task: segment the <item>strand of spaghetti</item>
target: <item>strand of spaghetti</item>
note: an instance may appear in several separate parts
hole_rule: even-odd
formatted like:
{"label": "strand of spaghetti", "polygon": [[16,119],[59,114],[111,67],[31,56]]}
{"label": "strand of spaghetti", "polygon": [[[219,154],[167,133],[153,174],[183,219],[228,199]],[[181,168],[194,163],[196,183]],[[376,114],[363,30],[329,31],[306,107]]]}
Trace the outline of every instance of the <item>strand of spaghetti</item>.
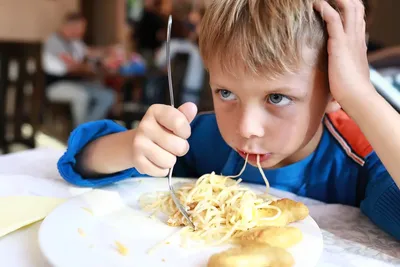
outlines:
{"label": "strand of spaghetti", "polygon": [[213,244],[212,245],[212,246],[216,246],[221,244],[225,242],[232,237],[233,234],[236,230],[238,226],[239,222],[237,222],[230,230],[229,232],[224,235],[226,236],[224,236],[218,241]]}
{"label": "strand of spaghetti", "polygon": [[272,202],[271,200],[270,200],[266,202],[262,202],[258,204],[256,204],[255,208],[262,209],[260,208],[265,208],[270,206]]}
{"label": "strand of spaghetti", "polygon": [[243,173],[246,167],[248,162],[248,158],[249,154],[246,154],[246,157],[244,165],[239,173],[240,174],[238,174],[234,176],[225,176],[228,178],[236,178],[240,177]]}
{"label": "strand of spaghetti", "polygon": [[203,225],[206,225],[207,224],[205,219],[204,221],[203,215],[202,217],[201,214],[195,213],[193,216],[193,218],[197,218],[196,217],[201,221],[199,222]]}
{"label": "strand of spaghetti", "polygon": [[204,176],[201,176],[195,184],[195,185],[190,191],[185,200],[187,200],[184,203],[192,202],[189,200],[191,200],[195,192],[199,189],[201,184],[205,181],[206,175],[202,175]]}
{"label": "strand of spaghetti", "polygon": [[175,232],[168,236],[163,240],[157,243],[153,246],[147,251],[147,254],[151,255],[152,253],[160,247],[165,244],[168,244],[171,239],[175,236],[179,234],[181,234],[189,229],[191,227],[185,227],[179,230],[180,231]]}
{"label": "strand of spaghetti", "polygon": [[[270,187],[269,181],[268,180],[265,175],[260,163],[260,157],[261,156],[257,155],[257,166],[260,173],[266,185],[266,194],[268,195]],[[277,207],[270,205],[267,206],[263,208],[273,209],[277,211],[277,214],[274,216],[260,219],[266,221],[273,220],[277,219],[282,213],[281,209]]]}
{"label": "strand of spaghetti", "polygon": [[260,220],[265,221],[269,221],[274,220],[281,216],[282,212],[281,209],[272,205],[269,206],[265,208],[276,210],[277,212],[277,214],[271,217],[265,217],[260,219]]}
{"label": "strand of spaghetti", "polygon": [[268,180],[265,175],[263,170],[262,169],[260,162],[260,157],[257,153],[257,166],[260,173],[266,185],[266,193],[268,194],[270,187],[269,181]]}

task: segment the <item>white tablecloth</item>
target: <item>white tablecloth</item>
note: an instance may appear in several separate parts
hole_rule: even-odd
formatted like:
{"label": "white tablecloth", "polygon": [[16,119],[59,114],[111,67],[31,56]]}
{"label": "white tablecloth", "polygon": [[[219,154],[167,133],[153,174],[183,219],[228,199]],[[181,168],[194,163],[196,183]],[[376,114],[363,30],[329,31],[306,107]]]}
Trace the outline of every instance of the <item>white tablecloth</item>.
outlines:
{"label": "white tablecloth", "polygon": [[[340,205],[328,205],[314,200],[301,198],[285,192],[277,192],[280,197],[289,197],[303,201],[309,207],[311,215],[316,221],[322,230],[324,241],[324,252],[317,267],[329,267],[358,266],[362,267],[377,266],[400,266],[400,243],[387,235],[375,226],[356,208]],[[0,196],[29,194],[62,197],[69,197],[81,194],[89,190],[72,186],[63,181],[56,170],[56,163],[63,151],[40,149],[0,157]],[[29,227],[22,229],[0,239],[0,267],[49,267],[42,256],[37,244],[37,234],[40,226],[40,222]]]}

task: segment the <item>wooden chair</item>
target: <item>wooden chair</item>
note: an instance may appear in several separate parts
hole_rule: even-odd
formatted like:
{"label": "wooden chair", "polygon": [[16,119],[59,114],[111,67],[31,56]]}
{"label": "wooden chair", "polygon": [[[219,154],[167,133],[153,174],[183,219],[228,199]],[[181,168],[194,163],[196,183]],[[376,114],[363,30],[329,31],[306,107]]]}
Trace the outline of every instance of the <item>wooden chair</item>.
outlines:
{"label": "wooden chair", "polygon": [[52,136],[60,142],[66,144],[68,140],[70,134],[73,130],[74,126],[72,120],[72,116],[70,103],[66,102],[52,102],[45,96],[45,112],[43,115],[43,119],[44,119],[41,130],[46,134]]}
{"label": "wooden chair", "polygon": [[[3,153],[9,153],[11,145],[18,143],[23,144],[31,148],[35,148],[35,137],[40,127],[41,117],[44,95],[44,78],[41,65],[41,42],[24,42],[2,41],[0,43],[0,148]],[[22,126],[26,123],[32,125],[32,133],[27,137],[22,134]]]}

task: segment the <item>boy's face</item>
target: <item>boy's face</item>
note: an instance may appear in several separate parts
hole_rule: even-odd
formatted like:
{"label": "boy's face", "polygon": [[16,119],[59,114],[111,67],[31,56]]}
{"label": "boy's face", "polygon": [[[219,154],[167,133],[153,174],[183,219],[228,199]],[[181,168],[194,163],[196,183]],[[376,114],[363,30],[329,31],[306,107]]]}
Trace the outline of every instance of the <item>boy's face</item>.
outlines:
{"label": "boy's face", "polygon": [[[322,133],[322,126],[321,121],[327,108],[334,103],[330,98],[327,75],[311,64],[304,63],[296,74],[287,73],[275,79],[268,79],[261,76],[249,75],[239,71],[233,75],[221,72],[218,66],[213,64],[209,65],[210,79],[210,84],[213,91],[214,106],[219,129],[225,141],[243,157],[245,157],[245,152],[249,153],[249,164],[256,165],[256,154],[260,154],[260,163],[263,168],[274,168],[284,166],[302,159],[314,151],[318,144]],[[304,55],[307,63],[307,54]]]}

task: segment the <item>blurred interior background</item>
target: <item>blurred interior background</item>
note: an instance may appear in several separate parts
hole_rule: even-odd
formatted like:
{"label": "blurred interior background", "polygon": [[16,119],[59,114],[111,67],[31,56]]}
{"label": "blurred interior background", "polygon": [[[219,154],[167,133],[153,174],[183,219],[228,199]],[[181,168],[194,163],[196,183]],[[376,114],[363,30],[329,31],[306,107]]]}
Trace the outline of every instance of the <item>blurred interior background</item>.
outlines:
{"label": "blurred interior background", "polygon": [[[65,148],[67,139],[73,128],[81,123],[95,119],[114,119],[129,128],[135,127],[150,105],[156,103],[169,103],[168,87],[166,75],[165,58],[166,23],[169,13],[174,17],[171,45],[174,89],[177,104],[187,101],[195,102],[201,111],[213,110],[207,74],[203,67],[197,44],[198,27],[209,0],[0,0],[0,153],[8,153],[36,147],[48,147]],[[400,34],[396,25],[400,25],[400,0],[366,0],[368,25],[367,32],[371,67],[390,85],[396,90],[400,63]]]}

